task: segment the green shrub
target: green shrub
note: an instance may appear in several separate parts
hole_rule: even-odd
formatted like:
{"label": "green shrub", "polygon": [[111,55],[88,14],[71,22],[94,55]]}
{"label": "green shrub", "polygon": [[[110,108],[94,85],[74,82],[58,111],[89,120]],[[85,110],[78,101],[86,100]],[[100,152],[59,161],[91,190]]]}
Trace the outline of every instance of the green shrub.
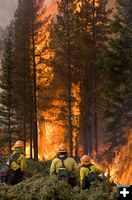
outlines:
{"label": "green shrub", "polygon": [[28,161],[28,166],[27,175],[25,179],[20,183],[14,186],[6,186],[0,185],[0,200],[115,200],[116,191],[116,187],[114,187],[109,184],[100,183],[96,183],[88,190],[82,190],[77,186],[73,188],[70,185],[63,181],[58,181],[56,177],[49,178],[49,172],[50,162],[40,162]]}
{"label": "green shrub", "polygon": [[110,195],[109,199],[112,200],[117,200],[117,187],[113,187],[111,192]]}
{"label": "green shrub", "polygon": [[36,162],[32,160],[27,160],[27,171],[26,176],[28,177],[32,177],[34,175],[38,173],[42,173],[46,176],[50,175],[49,174],[49,170],[51,163],[51,161],[46,161]]}
{"label": "green shrub", "polygon": [[40,191],[39,198],[41,200],[75,200],[74,195],[75,197],[75,192],[69,184],[63,181],[59,181],[54,177],[49,179],[44,183],[44,184]]}
{"label": "green shrub", "polygon": [[0,167],[4,165],[5,165],[5,164],[7,160],[8,156],[0,156]]}

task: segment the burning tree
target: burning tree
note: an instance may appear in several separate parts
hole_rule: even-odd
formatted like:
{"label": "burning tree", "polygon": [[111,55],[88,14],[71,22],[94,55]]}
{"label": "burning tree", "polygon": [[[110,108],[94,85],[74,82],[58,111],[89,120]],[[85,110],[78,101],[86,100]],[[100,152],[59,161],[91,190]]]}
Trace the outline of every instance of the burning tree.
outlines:
{"label": "burning tree", "polygon": [[[42,51],[38,53],[38,39],[37,39],[40,35],[40,31],[42,26],[44,26],[45,21],[38,17],[44,13],[43,5],[44,1],[40,1],[38,2],[29,0],[19,1],[17,10],[15,14],[15,25],[14,30],[15,28],[14,39],[14,61],[15,65],[14,74],[15,75],[13,81],[15,102],[16,100],[15,107],[16,116],[17,123],[18,137],[24,140],[24,146],[26,150],[26,140],[29,139],[30,134],[30,155],[32,159],[32,142],[34,149],[34,159],[38,161],[38,139],[37,116],[38,109],[37,102],[37,81],[38,71],[37,67],[40,62],[40,55]],[[40,39],[43,41],[43,38]]]}
{"label": "burning tree", "polygon": [[[43,0],[36,1],[34,0],[20,0],[18,6],[18,8],[15,14],[15,33],[12,42],[14,44],[13,55],[14,68],[13,81],[13,98],[15,98],[15,119],[17,123],[16,129],[22,132],[17,135],[24,140],[25,146],[27,141],[30,152],[30,156],[32,159],[32,148],[34,151],[34,159],[52,159],[55,155],[55,150],[60,142],[66,142],[69,147],[69,151],[71,155],[81,156],[84,152],[93,155],[93,152],[100,154],[99,139],[102,143],[99,125],[108,127],[108,133],[107,137],[111,146],[103,149],[103,154],[110,158],[110,163],[115,155],[112,166],[109,165],[112,173],[114,165],[123,166],[118,164],[121,159],[121,155],[117,154],[113,147],[119,145],[119,149],[123,155],[130,154],[125,145],[127,138],[131,139],[130,134],[126,134],[131,128],[131,66],[131,2],[119,0],[119,10],[112,23],[112,30],[109,25],[111,10],[107,9],[107,0],[79,0],[75,1],[71,0],[61,0],[56,4],[50,4],[51,6],[55,5],[53,12],[53,18],[49,18],[50,7],[46,12]],[[130,173],[129,162],[129,158],[126,162]],[[123,181],[124,173],[119,173]],[[9,60],[5,57],[5,64]],[[101,117],[103,112],[105,120]],[[124,141],[123,149],[121,146]],[[131,142],[128,147],[131,148]],[[51,22],[49,26],[47,22]]]}
{"label": "burning tree", "polygon": [[65,111],[65,119],[67,119],[67,128],[68,132],[66,137],[67,137],[69,141],[70,151],[71,156],[73,153],[73,117],[72,106],[73,102],[72,89],[72,84],[74,83],[73,72],[75,68],[73,54],[74,50],[75,52],[76,45],[75,40],[75,36],[77,33],[77,29],[76,25],[77,15],[76,13],[77,9],[77,2],[72,0],[70,1],[60,1],[58,4],[58,13],[56,17],[51,25],[50,34],[50,48],[54,53],[53,59],[52,61],[52,65],[54,68],[55,77],[56,75],[63,86],[63,93],[64,97],[63,98],[65,102],[65,107],[63,104],[63,108]]}

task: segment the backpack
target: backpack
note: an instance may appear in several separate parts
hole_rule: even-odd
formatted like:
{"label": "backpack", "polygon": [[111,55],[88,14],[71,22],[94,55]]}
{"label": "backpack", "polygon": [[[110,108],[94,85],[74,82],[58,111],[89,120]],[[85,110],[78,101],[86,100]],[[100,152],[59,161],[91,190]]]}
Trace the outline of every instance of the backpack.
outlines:
{"label": "backpack", "polygon": [[57,173],[56,173],[58,180],[64,180],[73,187],[77,185],[77,181],[75,175],[70,171],[68,171],[64,164],[64,160],[67,158],[65,157],[66,158],[61,159],[63,158],[59,158],[62,162],[62,167],[60,168],[59,169]]}
{"label": "backpack", "polygon": [[64,164],[64,159],[61,159],[62,163],[62,167],[60,168],[59,169],[57,173],[57,178],[60,180],[64,180],[68,182],[69,177],[70,173],[66,168]]}
{"label": "backpack", "polygon": [[14,163],[14,161],[19,165],[20,165],[17,161],[17,160],[20,156],[20,153],[16,152],[12,154],[8,159],[6,164],[10,166],[10,168],[13,161]]}
{"label": "backpack", "polygon": [[12,184],[11,183],[13,178],[13,174],[11,169],[9,165],[4,165],[6,166],[2,166],[2,168],[0,170],[0,183],[8,185]]}
{"label": "backpack", "polygon": [[98,177],[95,172],[90,169],[90,168],[92,165],[92,164],[88,166],[84,166],[86,167],[90,170],[89,171],[88,175],[84,177],[82,184],[82,188],[84,189],[89,188],[92,182],[96,180],[97,180]]}
{"label": "backpack", "polygon": [[15,161],[15,163],[18,158],[20,154],[16,152],[16,153],[11,155],[8,159],[6,165],[2,166],[0,170],[0,183],[4,184],[9,185],[12,183],[13,179],[13,170],[11,169],[11,165],[13,161]]}

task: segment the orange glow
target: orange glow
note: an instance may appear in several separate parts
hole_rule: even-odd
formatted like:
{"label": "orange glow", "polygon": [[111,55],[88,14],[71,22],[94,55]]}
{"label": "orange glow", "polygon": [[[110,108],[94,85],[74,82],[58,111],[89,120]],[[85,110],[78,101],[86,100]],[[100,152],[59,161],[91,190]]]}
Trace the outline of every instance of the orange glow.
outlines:
{"label": "orange glow", "polygon": [[[63,89],[60,88],[60,89],[56,91],[56,94],[54,94],[55,100],[53,100],[51,104],[51,108],[45,111],[41,111],[40,114],[42,119],[42,116],[45,120],[43,122],[39,123],[39,154],[41,159],[51,159],[56,155],[56,151],[58,146],[60,143],[65,141],[65,137],[67,133],[67,121],[64,116],[64,119],[61,119],[60,117],[63,111],[61,110],[63,106],[64,110],[66,108],[66,104],[65,100],[56,99],[56,97],[63,95]],[[74,155],[75,153],[76,139],[79,139],[78,129],[79,127],[79,99],[77,102],[78,97],[77,95],[79,90],[79,86],[75,86],[74,84],[73,89],[73,94],[75,99],[76,99],[75,103],[73,103],[72,111],[73,115],[73,126],[75,127],[73,130],[73,143]],[[79,148],[78,152],[80,150],[80,146]]]}
{"label": "orange glow", "polygon": [[29,143],[26,143],[26,151],[25,155],[26,153],[26,158],[29,159],[30,157],[30,147]]}
{"label": "orange glow", "polygon": [[[64,91],[62,86],[58,89],[56,88],[53,95],[54,97],[50,103],[50,108],[45,110],[42,105],[45,104],[44,94],[45,89],[49,87],[52,83],[54,76],[52,67],[44,63],[39,65],[39,58],[37,58],[36,61],[37,66],[37,70],[42,72],[37,74],[37,85],[42,87],[44,91],[37,92],[38,98],[38,134],[39,160],[46,160],[55,158],[57,148],[60,143],[65,141],[65,137],[67,133],[67,120],[60,118],[63,112],[60,107],[66,107],[66,102],[56,97],[62,96]],[[108,170],[106,168],[110,169],[111,180],[115,180],[121,184],[132,184],[132,161],[131,157],[132,147],[132,131],[128,136],[128,143],[116,150],[116,155],[111,164],[108,163],[105,158],[102,162],[101,160],[101,165],[104,171],[108,174]],[[79,121],[80,111],[79,106],[80,108],[80,88],[79,84],[75,84],[77,85],[72,85],[72,96],[74,97],[74,101],[72,104],[72,111],[73,117],[72,115],[73,131],[73,153],[75,156],[76,145],[78,145],[78,153],[81,157],[83,153],[83,149],[81,145],[80,138],[79,126],[80,122]],[[48,45],[48,33],[45,34],[46,29],[44,25],[39,32],[38,36],[36,38],[36,54],[40,53],[44,46]],[[46,0],[45,3],[47,6],[47,10],[45,16],[39,16],[43,18],[50,14],[54,15],[57,11],[57,5],[55,0],[53,1]],[[53,53],[46,50],[42,55],[43,60],[53,56]],[[26,150],[27,158],[30,154],[29,144],[27,144]],[[105,152],[106,150],[103,146],[100,148],[101,152]],[[45,36],[45,40],[40,41],[44,32]],[[97,155],[93,152],[95,159]],[[40,102],[40,96],[42,100]]]}
{"label": "orange glow", "polygon": [[126,184],[131,185],[132,183],[132,154],[131,156],[132,150],[132,131],[130,131],[128,137],[127,144],[122,146],[122,147],[116,150],[116,154],[115,158],[111,164],[110,167],[110,173],[112,177],[112,179],[116,180],[118,183],[122,184]]}
{"label": "orange glow", "polygon": [[[54,91],[54,98],[51,102],[50,108],[45,110],[44,112],[43,108],[38,107],[38,145],[39,157],[41,160],[44,159],[51,159],[56,155],[56,151],[57,147],[60,143],[65,141],[65,138],[67,131],[68,128],[65,128],[68,126],[66,118],[65,116],[65,119],[60,119],[62,114],[64,115],[62,112],[62,107],[66,108],[66,104],[65,100],[58,100],[58,97],[64,95],[64,91],[63,87],[60,86],[59,90]],[[40,62],[40,56],[36,57],[37,72],[37,83],[38,87],[43,88],[40,92],[38,91],[37,90],[38,101],[38,105],[44,104],[45,102],[39,99],[44,99],[44,97],[43,90],[47,89],[52,83],[53,79],[54,79],[54,75],[52,66],[48,63],[48,65],[45,61],[49,59],[49,58],[54,56],[52,52],[48,50],[49,36],[49,34],[47,30],[47,25],[45,26],[46,25],[42,26],[38,32],[37,36],[35,37],[36,43],[36,55],[39,55],[41,52],[41,57],[44,61],[40,65],[39,60]],[[79,142],[79,135],[78,131],[79,127],[79,92],[79,86],[75,85],[74,84],[72,91],[75,101],[72,106],[73,117],[72,119],[74,128],[73,131],[73,147],[75,150],[76,143]],[[46,4],[46,12],[41,15],[41,10],[39,13],[37,21],[42,20],[42,21],[48,16],[49,16],[51,13],[53,17],[57,12],[57,4],[56,0],[51,1],[47,0],[45,2],[44,8]],[[45,50],[43,53],[42,51],[45,46]],[[75,151],[74,149],[74,153],[75,155]]]}
{"label": "orange glow", "polygon": [[[110,178],[110,181],[112,181],[116,183],[117,184],[131,185],[132,183],[132,158],[131,154],[132,150],[132,131],[130,131],[128,135],[127,143],[118,148],[115,148],[114,153],[115,151],[115,156],[111,163],[108,162],[106,157],[104,156],[99,165],[96,160],[96,154],[93,156],[94,158],[92,162],[97,166],[99,166],[104,171],[106,176],[109,174]],[[105,152],[107,149],[104,148],[102,152],[106,153]],[[102,148],[101,149],[102,151]]]}
{"label": "orange glow", "polygon": [[64,141],[65,133],[64,122],[63,120],[59,120],[57,119],[61,113],[60,106],[60,105],[64,105],[65,106],[63,101],[57,100],[56,101],[56,96],[58,96],[61,94],[61,90],[57,91],[56,90],[56,94],[54,94],[55,101],[54,99],[51,103],[51,108],[47,109],[45,110],[47,111],[40,111],[41,118],[45,119],[38,123],[39,125],[39,154],[42,160],[43,159],[52,159],[56,154],[56,150],[59,144]]}
{"label": "orange glow", "polygon": [[80,144],[80,133],[79,129],[80,123],[79,125],[80,116],[79,118],[80,114],[80,100],[81,102],[80,93],[80,85],[78,84],[73,84],[72,87],[72,95],[74,98],[74,102],[72,104],[72,123],[74,128],[73,129],[73,153],[74,157],[76,153],[75,150],[76,152],[75,148],[76,150],[76,145],[78,145],[78,154],[80,155],[82,151],[82,148]]}

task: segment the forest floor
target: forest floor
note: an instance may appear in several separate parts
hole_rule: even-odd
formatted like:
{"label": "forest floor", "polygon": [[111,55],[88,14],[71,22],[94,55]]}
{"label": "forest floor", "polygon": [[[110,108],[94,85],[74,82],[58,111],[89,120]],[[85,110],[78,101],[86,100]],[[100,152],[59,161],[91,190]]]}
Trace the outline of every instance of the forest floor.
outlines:
{"label": "forest floor", "polygon": [[[50,161],[44,162],[45,161],[41,162],[28,161],[28,165],[27,172],[25,179],[20,183],[14,186],[10,186],[2,185],[0,183],[0,200],[115,200],[117,199],[116,194],[116,187],[111,185],[112,184],[104,183],[96,183],[88,190],[82,190],[77,186],[73,188],[70,185],[63,181],[58,181],[55,177],[51,178],[49,176],[49,168],[51,163]],[[2,161],[0,160],[0,163],[4,162]]]}

